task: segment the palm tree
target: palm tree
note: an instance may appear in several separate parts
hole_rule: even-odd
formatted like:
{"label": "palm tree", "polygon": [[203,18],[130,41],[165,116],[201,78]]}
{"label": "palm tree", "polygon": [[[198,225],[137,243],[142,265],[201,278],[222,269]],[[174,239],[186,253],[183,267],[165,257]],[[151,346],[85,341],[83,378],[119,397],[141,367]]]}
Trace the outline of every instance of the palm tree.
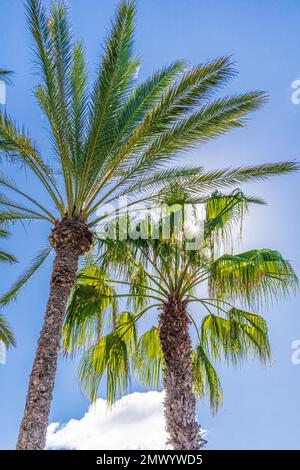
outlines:
{"label": "palm tree", "polygon": [[[64,330],[64,347],[66,351],[73,352],[87,344],[88,348],[83,357],[80,370],[80,377],[84,391],[95,400],[103,372],[107,371],[108,383],[108,400],[113,401],[128,390],[129,359],[133,357],[134,367],[147,385],[156,382],[161,363],[163,368],[163,383],[165,391],[164,411],[170,446],[178,450],[186,449],[193,450],[201,448],[204,443],[196,417],[196,399],[194,391],[203,394],[203,383],[206,376],[213,406],[217,407],[221,399],[218,377],[209,361],[209,356],[216,360],[223,356],[234,363],[253,355],[266,362],[270,354],[266,322],[261,316],[248,311],[269,300],[283,297],[297,287],[297,278],[290,263],[274,250],[253,250],[243,253],[218,255],[218,251],[224,242],[232,243],[233,229],[241,219],[250,202],[262,203],[260,199],[247,197],[241,191],[235,191],[228,196],[217,192],[205,201],[204,237],[200,247],[191,250],[187,247],[190,240],[183,236],[176,225],[176,211],[160,221],[159,238],[115,239],[104,237],[101,244],[98,266],[87,266],[79,275],[69,307]],[[103,323],[103,316],[111,302],[123,297],[131,299],[134,315],[125,314],[113,322],[113,331],[105,335],[94,325]],[[156,307],[160,310],[158,325],[144,334],[137,345],[134,325],[150,309]],[[201,332],[198,328],[199,319],[191,314],[190,307],[195,304],[207,313],[202,319]],[[198,338],[198,345],[193,352],[190,330],[191,323],[195,326]],[[140,233],[150,233],[147,216],[142,222],[138,222]],[[196,291],[207,284],[209,288],[208,298],[198,296]],[[170,227],[170,238],[163,237],[163,226],[167,221]],[[113,285],[129,287],[129,292],[115,292]],[[172,201],[183,201],[178,191]]]}
{"label": "palm tree", "polygon": [[[13,333],[10,328],[5,319],[1,314],[0,317],[0,341],[7,347],[16,345],[15,339]],[[16,262],[16,258],[11,254],[1,249],[0,252],[0,263],[5,263],[12,264]],[[6,238],[10,235],[5,229],[0,227],[0,238]],[[1,220],[1,215],[0,218]]]}
{"label": "palm tree", "polygon": [[138,83],[137,78],[140,62],[133,50],[135,6],[133,1],[121,1],[107,36],[95,84],[89,88],[83,44],[73,38],[67,9],[63,1],[52,5],[49,13],[39,0],[27,0],[26,8],[29,27],[33,37],[36,66],[41,78],[33,93],[49,124],[51,151],[46,158],[41,155],[36,144],[24,127],[20,127],[6,114],[0,119],[0,146],[1,158],[31,171],[40,184],[43,199],[37,199],[26,189],[1,175],[0,185],[16,196],[16,200],[7,199],[1,202],[5,209],[1,216],[4,221],[41,221],[49,223],[52,229],[49,240],[50,244],[37,255],[32,264],[1,299],[2,306],[7,304],[54,250],[55,256],[48,304],[29,383],[28,393],[17,445],[17,449],[44,449],[62,327],[68,297],[74,284],[80,257],[90,250],[95,227],[106,218],[97,211],[126,195],[131,197],[130,205],[149,199],[176,179],[178,184],[191,187],[195,192],[240,182],[260,179],[297,170],[298,164],[291,162],[213,171],[178,165],[168,167],[167,163],[191,147],[226,133],[231,129],[245,126],[244,117],[266,101],[264,93],[256,91],[223,98],[213,97],[220,87],[235,74],[230,58],[222,58],[194,67],[189,67],[185,61],[177,61],[159,70],[143,83]]}

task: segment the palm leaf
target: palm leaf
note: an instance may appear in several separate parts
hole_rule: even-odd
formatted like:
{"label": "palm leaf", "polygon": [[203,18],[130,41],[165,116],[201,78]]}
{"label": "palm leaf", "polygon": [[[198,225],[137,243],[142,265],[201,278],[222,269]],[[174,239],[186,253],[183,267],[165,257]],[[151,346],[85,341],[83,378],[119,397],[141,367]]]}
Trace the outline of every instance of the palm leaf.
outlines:
{"label": "palm leaf", "polygon": [[6,347],[10,347],[11,346],[15,347],[16,345],[16,341],[14,336],[5,319],[1,314],[0,316],[0,341],[2,341]]}
{"label": "palm leaf", "polygon": [[17,295],[20,290],[32,277],[35,273],[46,260],[52,251],[52,247],[48,246],[48,247],[40,251],[36,257],[34,258],[29,266],[6,293],[0,298],[0,305],[6,305],[10,302],[15,299]]}

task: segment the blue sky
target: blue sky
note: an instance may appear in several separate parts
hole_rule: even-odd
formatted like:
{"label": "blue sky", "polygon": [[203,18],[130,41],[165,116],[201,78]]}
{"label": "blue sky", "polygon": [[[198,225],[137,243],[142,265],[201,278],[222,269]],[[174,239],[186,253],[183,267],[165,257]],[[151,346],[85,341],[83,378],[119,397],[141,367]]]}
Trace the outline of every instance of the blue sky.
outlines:
{"label": "blue sky", "polygon": [[[270,101],[264,109],[252,115],[247,129],[238,130],[187,155],[186,160],[209,168],[281,160],[300,159],[299,127],[300,123],[300,107],[291,103],[292,82],[300,77],[300,36],[299,32],[300,4],[297,0],[278,1],[274,0],[217,0],[213,1],[191,0],[138,0],[136,49],[143,59],[141,79],[161,66],[178,58],[188,58],[193,65],[221,55],[233,55],[240,75],[227,86],[226,94],[253,89],[264,89],[270,94]],[[221,376],[225,397],[225,404],[215,418],[210,414],[207,403],[200,403],[198,409],[199,419],[204,428],[209,430],[209,449],[286,449],[299,448],[299,407],[300,367],[291,363],[292,341],[300,338],[299,298],[282,302],[263,311],[270,327],[270,337],[274,352],[272,366],[262,367],[254,361],[234,370],[223,365],[217,367]],[[13,448],[22,414],[29,375],[47,298],[51,263],[47,264],[22,292],[18,300],[7,309],[6,314],[14,328],[18,343],[17,349],[9,352],[6,365],[0,367],[0,449]],[[7,90],[7,111],[30,129],[44,154],[49,154],[44,120],[32,97],[32,89],[36,79],[30,49],[31,40],[26,25],[23,4],[21,0],[0,0],[0,66],[15,71],[14,86]],[[245,224],[243,248],[276,248],[291,261],[299,274],[299,246],[300,232],[299,209],[300,187],[299,175],[273,179],[267,182],[245,187],[247,191],[265,198],[269,206],[253,208]],[[100,44],[115,3],[109,0],[69,0],[75,32],[85,41],[91,73],[99,60]],[[50,420],[63,422],[83,415],[89,404],[82,396],[76,381],[75,366],[61,359],[59,365]],[[33,224],[26,228],[16,227],[5,247],[13,251],[20,261],[16,268],[1,268],[1,293],[6,289],[38,249],[45,245],[49,230],[46,224],[38,227]],[[37,197],[43,198],[35,181],[28,175],[25,179],[18,170],[2,165],[2,170],[24,181]],[[141,391],[140,386],[134,385],[134,391]]]}

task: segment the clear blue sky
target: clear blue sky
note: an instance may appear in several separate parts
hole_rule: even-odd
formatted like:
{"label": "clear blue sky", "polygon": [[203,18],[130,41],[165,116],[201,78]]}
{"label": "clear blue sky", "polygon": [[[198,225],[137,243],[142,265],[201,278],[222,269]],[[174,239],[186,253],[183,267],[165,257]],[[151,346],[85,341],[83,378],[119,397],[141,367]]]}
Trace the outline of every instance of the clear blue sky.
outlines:
{"label": "clear blue sky", "polygon": [[[228,86],[226,93],[258,89],[266,90],[270,95],[270,102],[265,108],[252,116],[247,129],[236,131],[191,153],[187,158],[190,162],[213,167],[300,158],[300,107],[291,103],[291,82],[300,78],[300,2],[296,0],[252,0],[248,2],[239,0],[138,0],[136,48],[144,60],[141,72],[142,79],[159,67],[178,58],[189,58],[194,65],[216,56],[234,55],[240,75]],[[299,407],[300,367],[291,363],[291,342],[300,338],[299,298],[279,304],[263,312],[269,323],[274,356],[272,367],[263,368],[254,362],[235,370],[219,367],[225,395],[225,404],[216,417],[212,417],[206,404],[199,404],[199,418],[204,427],[209,430],[209,449],[246,449],[259,448],[280,449],[299,448]],[[29,375],[47,298],[51,263],[48,263],[22,292],[18,301],[9,307],[7,315],[17,335],[18,348],[8,353],[7,366],[0,366],[0,448],[13,448],[22,414]],[[47,140],[41,113],[34,103],[31,92],[35,80],[30,49],[31,40],[27,30],[22,0],[0,0],[0,66],[15,71],[14,86],[8,89],[7,110],[19,121],[25,123],[46,155],[48,151]],[[262,247],[276,248],[293,263],[299,274],[299,245],[300,233],[299,210],[300,188],[299,175],[280,178],[245,189],[268,200],[268,207],[253,208],[245,226],[243,248]],[[99,46],[115,4],[112,0],[69,0],[75,32],[84,39],[92,72],[99,58]],[[50,421],[66,421],[73,417],[81,417],[87,406],[76,383],[74,365],[61,360],[59,366]],[[6,289],[38,249],[44,246],[49,230],[48,225],[36,227],[32,224],[25,230],[21,227],[14,229],[12,237],[4,246],[16,254],[20,262],[17,268],[0,268],[1,292]],[[26,182],[38,197],[40,190],[28,174]],[[20,171],[5,167],[5,171],[20,178]]]}

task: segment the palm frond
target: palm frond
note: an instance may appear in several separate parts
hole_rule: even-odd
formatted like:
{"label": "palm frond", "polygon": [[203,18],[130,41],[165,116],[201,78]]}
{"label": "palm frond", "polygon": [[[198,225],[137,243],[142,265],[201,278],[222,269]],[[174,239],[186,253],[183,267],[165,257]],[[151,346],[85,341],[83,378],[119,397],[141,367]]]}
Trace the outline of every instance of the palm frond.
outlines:
{"label": "palm frond", "polygon": [[133,44],[135,9],[134,1],[122,1],[119,7],[112,24],[106,41],[103,58],[98,75],[91,97],[91,113],[86,152],[81,183],[80,197],[83,197],[83,192],[92,186],[104,162],[108,152],[112,144],[117,123],[118,113],[131,87],[132,81],[136,73],[139,62],[133,55]]}
{"label": "palm frond", "polygon": [[284,259],[278,251],[266,249],[252,250],[242,253],[234,255],[224,255],[214,261],[211,266],[210,273],[210,284],[214,296],[223,299],[238,299],[244,304],[251,306],[286,297],[298,288],[298,280],[294,270],[290,262]]}
{"label": "palm frond", "polygon": [[103,337],[85,353],[80,364],[79,375],[80,382],[84,392],[92,401],[96,400],[100,382],[106,372],[107,379],[107,387],[106,394],[108,403],[112,404],[118,399],[128,392],[130,384],[130,373],[129,360],[127,348],[125,341],[118,335],[110,334]]}
{"label": "palm frond", "polygon": [[147,331],[139,338],[137,352],[134,361],[134,371],[142,384],[148,388],[158,389],[161,384],[162,371],[163,357],[160,344],[158,327],[153,327]]}
{"label": "palm frond", "polygon": [[58,210],[63,214],[64,210],[62,203],[62,198],[59,191],[51,171],[47,166],[39,154],[37,149],[25,129],[19,129],[9,118],[5,113],[4,116],[0,116],[0,157],[6,161],[19,163],[22,166],[29,167],[39,179],[52,198]]}
{"label": "palm frond", "polygon": [[226,314],[226,318],[212,313],[203,318],[201,329],[201,340],[204,346],[210,351],[213,358],[218,359],[224,358],[234,364],[246,359],[256,357],[264,363],[270,359],[271,353],[271,348],[269,342],[267,325],[265,320],[261,316],[235,308],[231,308]]}
{"label": "palm frond", "polygon": [[[18,262],[15,256],[11,254],[6,252],[7,251],[0,250],[0,264],[1,262],[11,264]],[[8,231],[0,226],[0,238],[6,239],[10,235]]]}
{"label": "palm frond", "polygon": [[78,182],[83,165],[84,155],[84,146],[87,132],[89,104],[89,95],[87,89],[88,74],[87,74],[85,56],[82,42],[79,42],[74,45],[73,52],[70,75],[70,85],[71,129],[71,147],[73,162],[73,166],[76,177],[75,199],[77,197],[78,189]]}
{"label": "palm frond", "polygon": [[0,341],[2,341],[6,347],[10,347],[11,346],[15,347],[16,345],[16,341],[14,335],[9,326],[5,318],[1,315],[0,316]]}
{"label": "palm frond", "polygon": [[203,399],[207,392],[208,392],[210,400],[210,404],[211,408],[214,412],[217,412],[219,407],[223,402],[223,394],[221,385],[220,380],[217,373],[211,363],[202,345],[199,343],[193,353],[193,363],[194,385],[194,391],[197,397],[198,398]]}
{"label": "palm frond", "polygon": [[101,336],[105,330],[105,322],[108,328],[113,328],[113,318],[116,312],[117,304],[114,296],[115,292],[108,278],[107,274],[94,265],[83,268],[78,274],[76,284],[72,292],[70,300],[68,304],[67,311],[62,334],[63,349],[66,354],[71,355],[75,355],[78,351],[86,349],[96,342]]}
{"label": "palm frond", "polygon": [[46,260],[49,256],[53,248],[49,246],[39,252],[37,256],[33,259],[29,266],[6,293],[0,298],[0,305],[4,306],[16,298],[17,295],[20,290],[32,277],[35,273]]}
{"label": "palm frond", "polygon": [[5,263],[12,264],[17,262],[17,260],[15,256],[2,250],[0,250],[0,264],[1,262]]}
{"label": "palm frond", "polygon": [[170,159],[170,155],[175,155],[182,151],[185,151],[194,146],[212,139],[228,132],[233,128],[242,127],[246,124],[242,117],[259,108],[266,102],[265,94],[261,92],[251,92],[243,95],[239,95],[232,97],[228,97],[216,100],[204,106],[197,111],[175,123],[173,127],[163,132],[158,136],[144,153],[142,156],[143,161],[153,158],[157,163],[161,164],[166,157]]}

